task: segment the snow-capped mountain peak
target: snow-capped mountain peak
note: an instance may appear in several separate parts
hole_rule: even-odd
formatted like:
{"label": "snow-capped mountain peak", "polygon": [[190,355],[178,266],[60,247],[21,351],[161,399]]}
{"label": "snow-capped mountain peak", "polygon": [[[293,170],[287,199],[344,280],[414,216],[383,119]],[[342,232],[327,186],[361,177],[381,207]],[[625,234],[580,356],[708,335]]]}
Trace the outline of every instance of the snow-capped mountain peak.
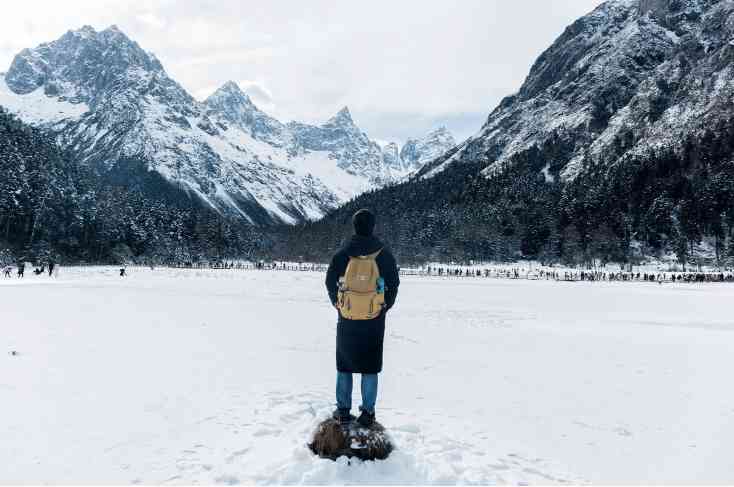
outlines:
{"label": "snow-capped mountain peak", "polygon": [[292,137],[288,134],[284,125],[276,119],[259,110],[246,93],[242,91],[238,84],[229,80],[203,102],[208,116],[223,119],[247,132],[254,138],[265,142],[276,147],[282,148],[290,144]]}
{"label": "snow-capped mountain peak", "polygon": [[248,96],[244,93],[236,82],[230,80],[226,82],[211,95],[210,95],[209,99],[220,97],[232,97],[241,99],[251,103]]}
{"label": "snow-capped mountain peak", "polygon": [[351,113],[346,105],[332,117],[323,125],[328,126],[333,126],[348,127],[355,126]]}
{"label": "snow-capped mountain peak", "polygon": [[437,158],[456,145],[455,139],[445,126],[439,126],[421,138],[417,139],[408,139],[401,150],[400,155],[404,169],[410,171],[417,170],[425,164]]}
{"label": "snow-capped mountain peak", "polygon": [[92,102],[97,96],[114,88],[121,78],[137,83],[146,82],[157,76],[166,76],[162,66],[156,58],[140,48],[138,44],[130,39],[117,26],[112,26],[100,32],[95,31],[91,26],[85,26],[80,29],[68,32],[55,41],[43,44],[33,49],[24,49],[14,59],[5,77],[5,82],[16,94],[27,94],[43,86],[46,94],[75,102]]}
{"label": "snow-capped mountain peak", "polygon": [[228,81],[204,101],[199,102],[169,76],[157,58],[128,37],[115,25],[99,32],[87,25],[77,30],[68,32],[56,40],[18,53],[5,77],[0,77],[0,103],[27,122],[51,131],[59,143],[82,162],[107,171],[126,161],[137,160],[219,212],[242,218],[254,223],[294,222],[317,218],[359,193],[403,178],[417,166],[401,164],[393,146],[388,155],[356,125],[348,108],[344,107],[320,126],[295,122],[283,123],[259,109],[235,82]]}

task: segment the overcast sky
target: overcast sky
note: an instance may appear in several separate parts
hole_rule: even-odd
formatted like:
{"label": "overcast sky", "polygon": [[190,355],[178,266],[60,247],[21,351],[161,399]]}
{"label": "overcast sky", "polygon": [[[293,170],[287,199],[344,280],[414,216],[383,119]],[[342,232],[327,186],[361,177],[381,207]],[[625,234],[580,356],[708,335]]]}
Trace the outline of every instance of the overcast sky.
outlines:
{"label": "overcast sky", "polygon": [[6,71],[18,50],[58,38],[66,31],[88,24],[99,30],[114,24],[159,58],[170,75],[201,100],[229,79],[238,82],[261,108],[280,119],[322,123],[343,106],[348,106],[357,124],[375,139],[401,141],[444,124],[460,139],[475,133],[502,97],[517,91],[534,60],[572,21],[595,8],[602,0],[389,0],[350,1],[300,0],[285,1],[201,0],[31,0],[3,2],[0,24],[0,71]]}

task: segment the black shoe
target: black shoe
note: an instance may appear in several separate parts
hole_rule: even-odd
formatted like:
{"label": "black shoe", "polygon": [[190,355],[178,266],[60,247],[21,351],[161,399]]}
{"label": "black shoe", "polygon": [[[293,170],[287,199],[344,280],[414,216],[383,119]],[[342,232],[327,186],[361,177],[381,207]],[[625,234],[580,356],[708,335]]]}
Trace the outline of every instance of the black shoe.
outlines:
{"label": "black shoe", "polygon": [[375,422],[376,418],[374,412],[369,412],[363,409],[357,421],[360,425],[366,428],[370,428]]}
{"label": "black shoe", "polygon": [[345,409],[336,409],[332,414],[332,418],[340,423],[342,426],[350,424],[354,420],[354,416],[351,415],[349,410]]}

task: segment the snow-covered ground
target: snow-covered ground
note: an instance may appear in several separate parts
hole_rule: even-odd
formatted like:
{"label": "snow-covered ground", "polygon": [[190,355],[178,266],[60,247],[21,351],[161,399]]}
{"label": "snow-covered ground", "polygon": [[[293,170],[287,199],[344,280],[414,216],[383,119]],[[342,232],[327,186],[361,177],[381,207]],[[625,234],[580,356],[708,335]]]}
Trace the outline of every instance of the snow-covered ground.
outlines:
{"label": "snow-covered ground", "polygon": [[734,483],[734,392],[730,376],[734,366],[734,316],[731,285],[717,285],[528,281],[523,280],[404,278],[397,307],[389,314],[378,417],[389,429],[398,448],[386,462],[334,462],[313,457],[304,445],[317,423],[331,412],[333,402],[335,316],[324,295],[323,273],[270,271],[131,269],[128,278],[118,278],[116,268],[62,269],[57,279],[27,275],[24,281],[0,279],[0,460],[0,483],[554,483],[566,481],[606,483]]}

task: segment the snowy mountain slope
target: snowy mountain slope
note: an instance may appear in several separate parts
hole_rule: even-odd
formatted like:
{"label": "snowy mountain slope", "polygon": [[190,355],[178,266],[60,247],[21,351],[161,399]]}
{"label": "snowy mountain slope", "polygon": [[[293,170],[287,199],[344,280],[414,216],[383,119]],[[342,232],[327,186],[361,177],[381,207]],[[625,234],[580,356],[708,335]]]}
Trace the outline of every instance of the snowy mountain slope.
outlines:
{"label": "snowy mountain slope", "polygon": [[254,138],[265,142],[276,147],[286,147],[292,144],[292,138],[283,124],[258,109],[236,83],[229,81],[216,91],[204,101],[207,115],[216,118],[220,118],[245,130]]}
{"label": "snowy mountain slope", "polygon": [[14,113],[27,122],[37,124],[55,124],[67,120],[76,120],[89,111],[89,107],[84,103],[73,103],[59,99],[49,102],[49,98],[40,89],[20,97],[9,88],[5,82],[0,82],[0,105]]}
{"label": "snowy mountain slope", "polygon": [[629,262],[672,255],[685,267],[701,261],[696,248],[707,240],[714,250],[709,261],[718,265],[734,261],[734,51],[734,1],[726,0],[611,0],[570,25],[537,60],[519,91],[501,101],[478,133],[429,162],[402,183],[361,195],[326,217],[323,222],[291,237],[283,255],[297,248],[297,256],[309,250],[298,243],[315,237],[329,243],[341,232],[349,214],[361,207],[370,207],[381,215],[381,225],[397,257],[422,263],[431,260],[512,260],[523,258],[591,264],[595,262]]}
{"label": "snowy mountain slope", "polygon": [[344,107],[334,116],[321,126],[314,126],[296,122],[289,123],[288,127],[293,134],[298,152],[312,151],[329,153],[331,158],[335,159],[337,166],[348,173],[362,176],[375,185],[391,181],[395,176],[390,168],[383,164],[381,149],[377,143],[371,140],[355,125],[348,108]]}
{"label": "snowy mountain slope", "polygon": [[454,162],[468,161],[484,163],[486,175],[494,174],[524,151],[537,149],[546,157],[545,175],[571,181],[592,162],[613,163],[628,153],[644,153],[664,147],[676,147],[688,135],[728,111],[724,108],[734,93],[734,76],[731,66],[734,55],[734,2],[712,0],[611,0],[572,24],[535,63],[519,92],[505,99],[490,115],[479,133],[462,143],[459,151],[437,160],[422,169],[421,175],[436,175]]}
{"label": "snowy mountain slope", "polygon": [[400,152],[400,157],[404,169],[408,171],[413,171],[418,169],[427,163],[437,158],[456,145],[456,141],[446,127],[441,126],[419,139],[408,139]]}
{"label": "snowy mountain slope", "polygon": [[144,50],[114,26],[99,32],[88,26],[67,33],[58,40],[19,52],[8,71],[0,80],[0,103],[25,121],[52,131],[60,145],[86,164],[107,172],[124,159],[140,159],[180,188],[200,198],[219,212],[258,224],[283,222],[290,223],[317,218],[355,195],[406,176],[408,172],[401,164],[385,163],[380,147],[355,125],[346,107],[320,127],[294,122],[284,124],[258,109],[234,82],[228,82],[203,102],[198,102],[167,74],[157,58]]}

